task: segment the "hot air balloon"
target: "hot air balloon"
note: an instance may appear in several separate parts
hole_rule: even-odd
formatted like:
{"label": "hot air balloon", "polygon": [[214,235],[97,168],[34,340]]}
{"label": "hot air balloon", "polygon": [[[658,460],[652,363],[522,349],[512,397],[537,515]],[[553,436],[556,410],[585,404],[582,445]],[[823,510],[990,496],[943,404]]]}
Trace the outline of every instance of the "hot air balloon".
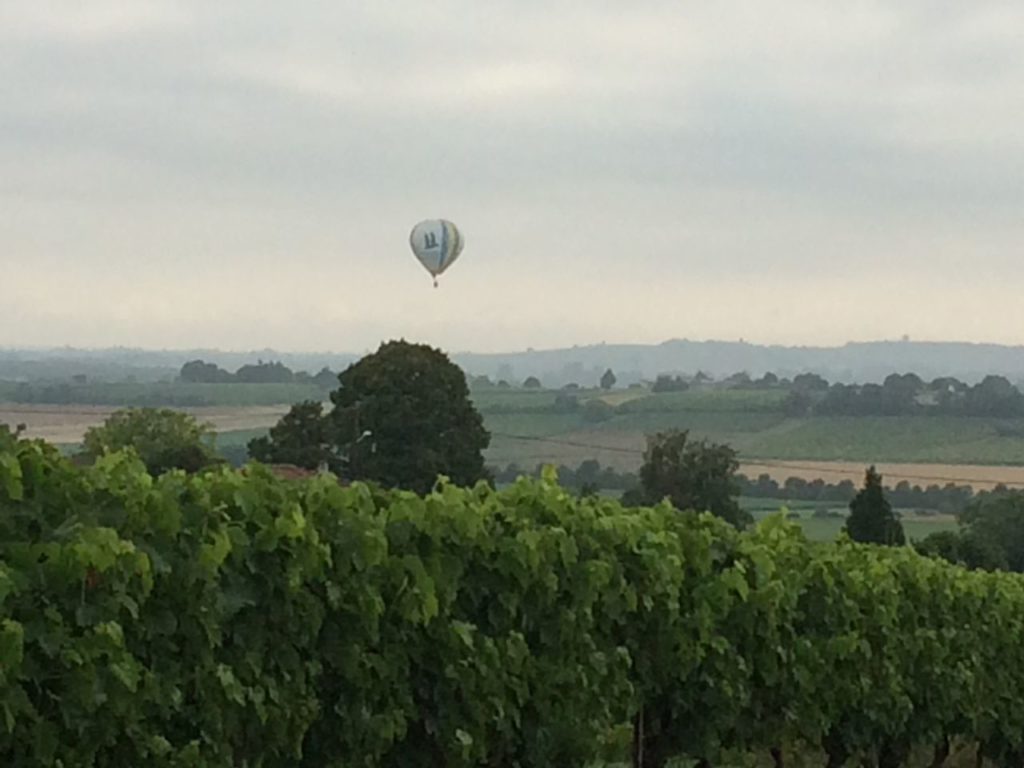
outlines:
{"label": "hot air balloon", "polygon": [[422,221],[415,226],[410,235],[410,245],[416,257],[433,277],[435,289],[437,286],[437,277],[445,271],[459,257],[464,245],[464,239],[455,225],[449,221],[441,219]]}

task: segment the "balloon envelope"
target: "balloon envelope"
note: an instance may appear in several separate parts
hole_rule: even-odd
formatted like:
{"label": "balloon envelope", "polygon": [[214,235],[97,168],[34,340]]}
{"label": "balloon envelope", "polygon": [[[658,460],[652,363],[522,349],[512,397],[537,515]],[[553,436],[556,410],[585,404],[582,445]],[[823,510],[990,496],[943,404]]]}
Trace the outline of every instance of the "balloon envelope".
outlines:
{"label": "balloon envelope", "polygon": [[410,235],[410,244],[415,255],[427,271],[435,278],[444,272],[459,257],[465,241],[455,225],[448,220],[438,219],[422,221],[415,226]]}

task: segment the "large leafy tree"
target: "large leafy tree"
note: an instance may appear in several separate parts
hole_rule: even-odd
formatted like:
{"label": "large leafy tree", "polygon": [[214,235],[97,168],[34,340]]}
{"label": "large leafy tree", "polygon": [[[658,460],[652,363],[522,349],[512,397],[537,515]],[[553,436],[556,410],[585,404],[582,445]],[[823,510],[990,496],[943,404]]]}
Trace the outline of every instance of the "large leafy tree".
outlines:
{"label": "large leafy tree", "polygon": [[482,453],[491,440],[481,416],[472,404],[463,371],[442,352],[428,346],[392,340],[348,368],[338,376],[339,387],[330,394],[334,409],[324,415],[312,402],[296,405],[272,431],[267,440],[254,442],[254,457],[262,460],[283,461],[311,468],[323,461],[347,478],[368,480],[425,494],[443,474],[459,485],[468,485],[487,477]]}
{"label": "large leafy tree", "polygon": [[1007,492],[987,494],[976,499],[959,515],[964,537],[972,537],[980,542],[990,551],[996,551],[1003,567],[1016,572],[1024,572],[1024,491],[1008,491]]}
{"label": "large leafy tree", "polygon": [[362,359],[339,375],[339,388],[330,394],[335,408],[331,415],[337,445],[347,457],[349,475],[375,481],[387,486],[404,488],[423,493],[429,491],[441,473],[459,485],[468,485],[487,477],[482,453],[491,441],[481,416],[471,402],[464,373],[443,352],[425,345],[393,341],[382,345],[377,352]]}
{"label": "large leafy tree", "polygon": [[190,472],[196,472],[206,467],[223,462],[214,445],[214,433],[209,425],[199,423],[195,418],[187,414],[167,409],[139,408],[114,412],[101,426],[90,428],[84,436],[82,455],[92,460],[106,453],[131,448],[136,452],[151,475],[157,476],[171,469],[181,469]]}
{"label": "large leafy tree", "polygon": [[1008,568],[1006,552],[997,541],[968,529],[958,531],[942,531],[930,534],[914,545],[917,551],[923,555],[939,558],[973,569],[997,570]]}
{"label": "large leafy tree", "polygon": [[270,430],[268,435],[252,439],[248,445],[249,457],[265,463],[283,463],[311,469],[318,468],[322,463],[337,473],[341,468],[339,457],[331,448],[330,422],[325,418],[323,402],[305,401],[293,406],[287,414]]}
{"label": "large leafy tree", "polygon": [[895,546],[905,545],[905,536],[902,526],[885,495],[882,483],[882,477],[873,465],[866,470],[864,486],[850,503],[850,514],[845,529],[853,540],[861,542]]}
{"label": "large leafy tree", "polygon": [[752,519],[738,504],[739,487],[736,475],[739,465],[735,451],[728,445],[711,443],[706,440],[695,441],[690,439],[688,431],[673,430],[649,436],[643,464],[640,470],[641,488],[629,495],[628,501],[654,505],[666,498],[679,510],[709,511],[738,527],[748,524]]}

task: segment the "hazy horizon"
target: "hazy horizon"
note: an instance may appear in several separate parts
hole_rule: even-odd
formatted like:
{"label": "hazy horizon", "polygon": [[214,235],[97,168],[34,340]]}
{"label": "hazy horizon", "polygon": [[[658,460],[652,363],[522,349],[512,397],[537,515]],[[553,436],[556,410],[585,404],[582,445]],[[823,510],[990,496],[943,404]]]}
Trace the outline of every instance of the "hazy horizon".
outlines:
{"label": "hazy horizon", "polygon": [[[574,349],[594,349],[602,347],[658,347],[680,342],[699,345],[746,345],[756,348],[839,350],[855,346],[914,344],[943,346],[950,345],[965,345],[1009,349],[1024,348],[1024,344],[1004,344],[997,342],[949,339],[878,338],[862,340],[848,340],[833,344],[764,343],[745,338],[736,339],[671,337],[653,341],[590,341],[557,346],[530,346],[515,348],[479,349],[438,348],[451,355],[478,355],[493,356],[570,351]],[[92,353],[104,353],[117,350],[156,353],[212,352],[236,355],[254,354],[266,352],[294,355],[362,355],[376,350],[381,344],[400,339],[413,343],[432,343],[412,336],[383,338],[376,343],[362,348],[349,347],[323,348],[254,346],[250,347],[221,347],[197,345],[170,347],[153,347],[119,344],[94,346],[63,344],[41,345],[16,345],[0,343],[0,352],[15,353],[46,352],[57,353],[66,351]]]}
{"label": "hazy horizon", "polygon": [[[747,339],[753,343],[832,346],[881,338],[1024,344],[1024,302],[1020,302],[1024,136],[1018,121],[1024,101],[1024,6],[1000,1],[965,6],[889,0],[856,5],[805,0],[774,8],[737,0],[692,7],[671,3],[556,2],[314,3],[296,9],[272,2],[169,0],[44,1],[0,7],[0,264],[3,270],[0,345],[366,351],[383,339],[405,337],[456,352],[554,349],[589,343],[658,343],[669,337]],[[407,235],[417,220],[441,216],[456,221],[466,238],[466,250],[435,291],[408,248]]]}

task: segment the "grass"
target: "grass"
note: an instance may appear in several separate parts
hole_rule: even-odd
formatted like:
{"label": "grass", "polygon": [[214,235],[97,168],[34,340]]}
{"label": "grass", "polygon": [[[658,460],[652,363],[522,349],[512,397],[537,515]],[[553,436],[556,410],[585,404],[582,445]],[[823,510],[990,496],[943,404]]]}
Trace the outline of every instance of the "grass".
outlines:
{"label": "grass", "polygon": [[38,383],[27,385],[11,382],[0,382],[0,402],[94,405],[105,405],[122,407],[133,406],[222,407],[290,404],[305,400],[323,400],[326,395],[323,389],[313,384],[292,383],[282,384],[256,384],[246,383],[212,384],[177,382],[136,383],[132,382],[71,384],[65,383],[50,384]]}
{"label": "grass", "polygon": [[[553,390],[533,389],[510,389],[490,388],[471,391],[471,398],[480,413],[511,411],[543,411],[551,408],[554,404],[559,392]],[[572,393],[579,397],[584,394],[583,390]]]}
{"label": "grass", "polygon": [[[727,443],[738,451],[741,458],[791,460],[1008,465],[1024,464],[1024,436],[1012,433],[1018,426],[1024,434],[1024,423],[973,417],[931,416],[790,418],[779,412],[752,410],[689,410],[689,406],[673,411],[642,410],[621,412],[643,401],[628,402],[608,421],[592,424],[575,415],[527,413],[485,414],[485,422],[495,435],[488,458],[495,463],[514,460],[528,465],[544,459],[573,465],[593,456],[624,469],[639,466],[646,434],[668,429],[689,429],[695,438]],[[512,440],[502,435],[526,435],[559,439],[584,446],[548,444]],[[589,450],[586,445],[615,447],[614,451]]]}
{"label": "grass", "polygon": [[765,458],[938,463],[1024,464],[1024,436],[999,434],[1006,431],[1007,422],[974,417],[930,416],[903,416],[899,417],[825,417],[805,419],[788,419],[771,429],[752,433],[735,446],[747,456]]}
{"label": "grass", "polygon": [[[845,517],[847,510],[844,504],[832,502],[828,503],[796,501],[785,501],[774,499],[758,499],[746,497],[740,499],[741,506],[750,511],[756,521],[777,513],[783,508],[789,511],[793,520],[799,523],[805,534],[812,541],[833,541],[840,533],[846,522]],[[900,510],[901,520],[908,541],[916,541],[936,532],[959,529],[955,519],[949,515],[937,515],[929,516],[919,515],[909,510]],[[815,517],[814,512],[819,509],[834,510],[842,513],[844,517]]]}
{"label": "grass", "polygon": [[659,413],[687,411],[714,412],[779,412],[788,393],[781,390],[727,389],[693,389],[681,392],[652,393],[644,397],[631,399],[619,406],[619,410],[624,413],[637,413],[650,412]]}

